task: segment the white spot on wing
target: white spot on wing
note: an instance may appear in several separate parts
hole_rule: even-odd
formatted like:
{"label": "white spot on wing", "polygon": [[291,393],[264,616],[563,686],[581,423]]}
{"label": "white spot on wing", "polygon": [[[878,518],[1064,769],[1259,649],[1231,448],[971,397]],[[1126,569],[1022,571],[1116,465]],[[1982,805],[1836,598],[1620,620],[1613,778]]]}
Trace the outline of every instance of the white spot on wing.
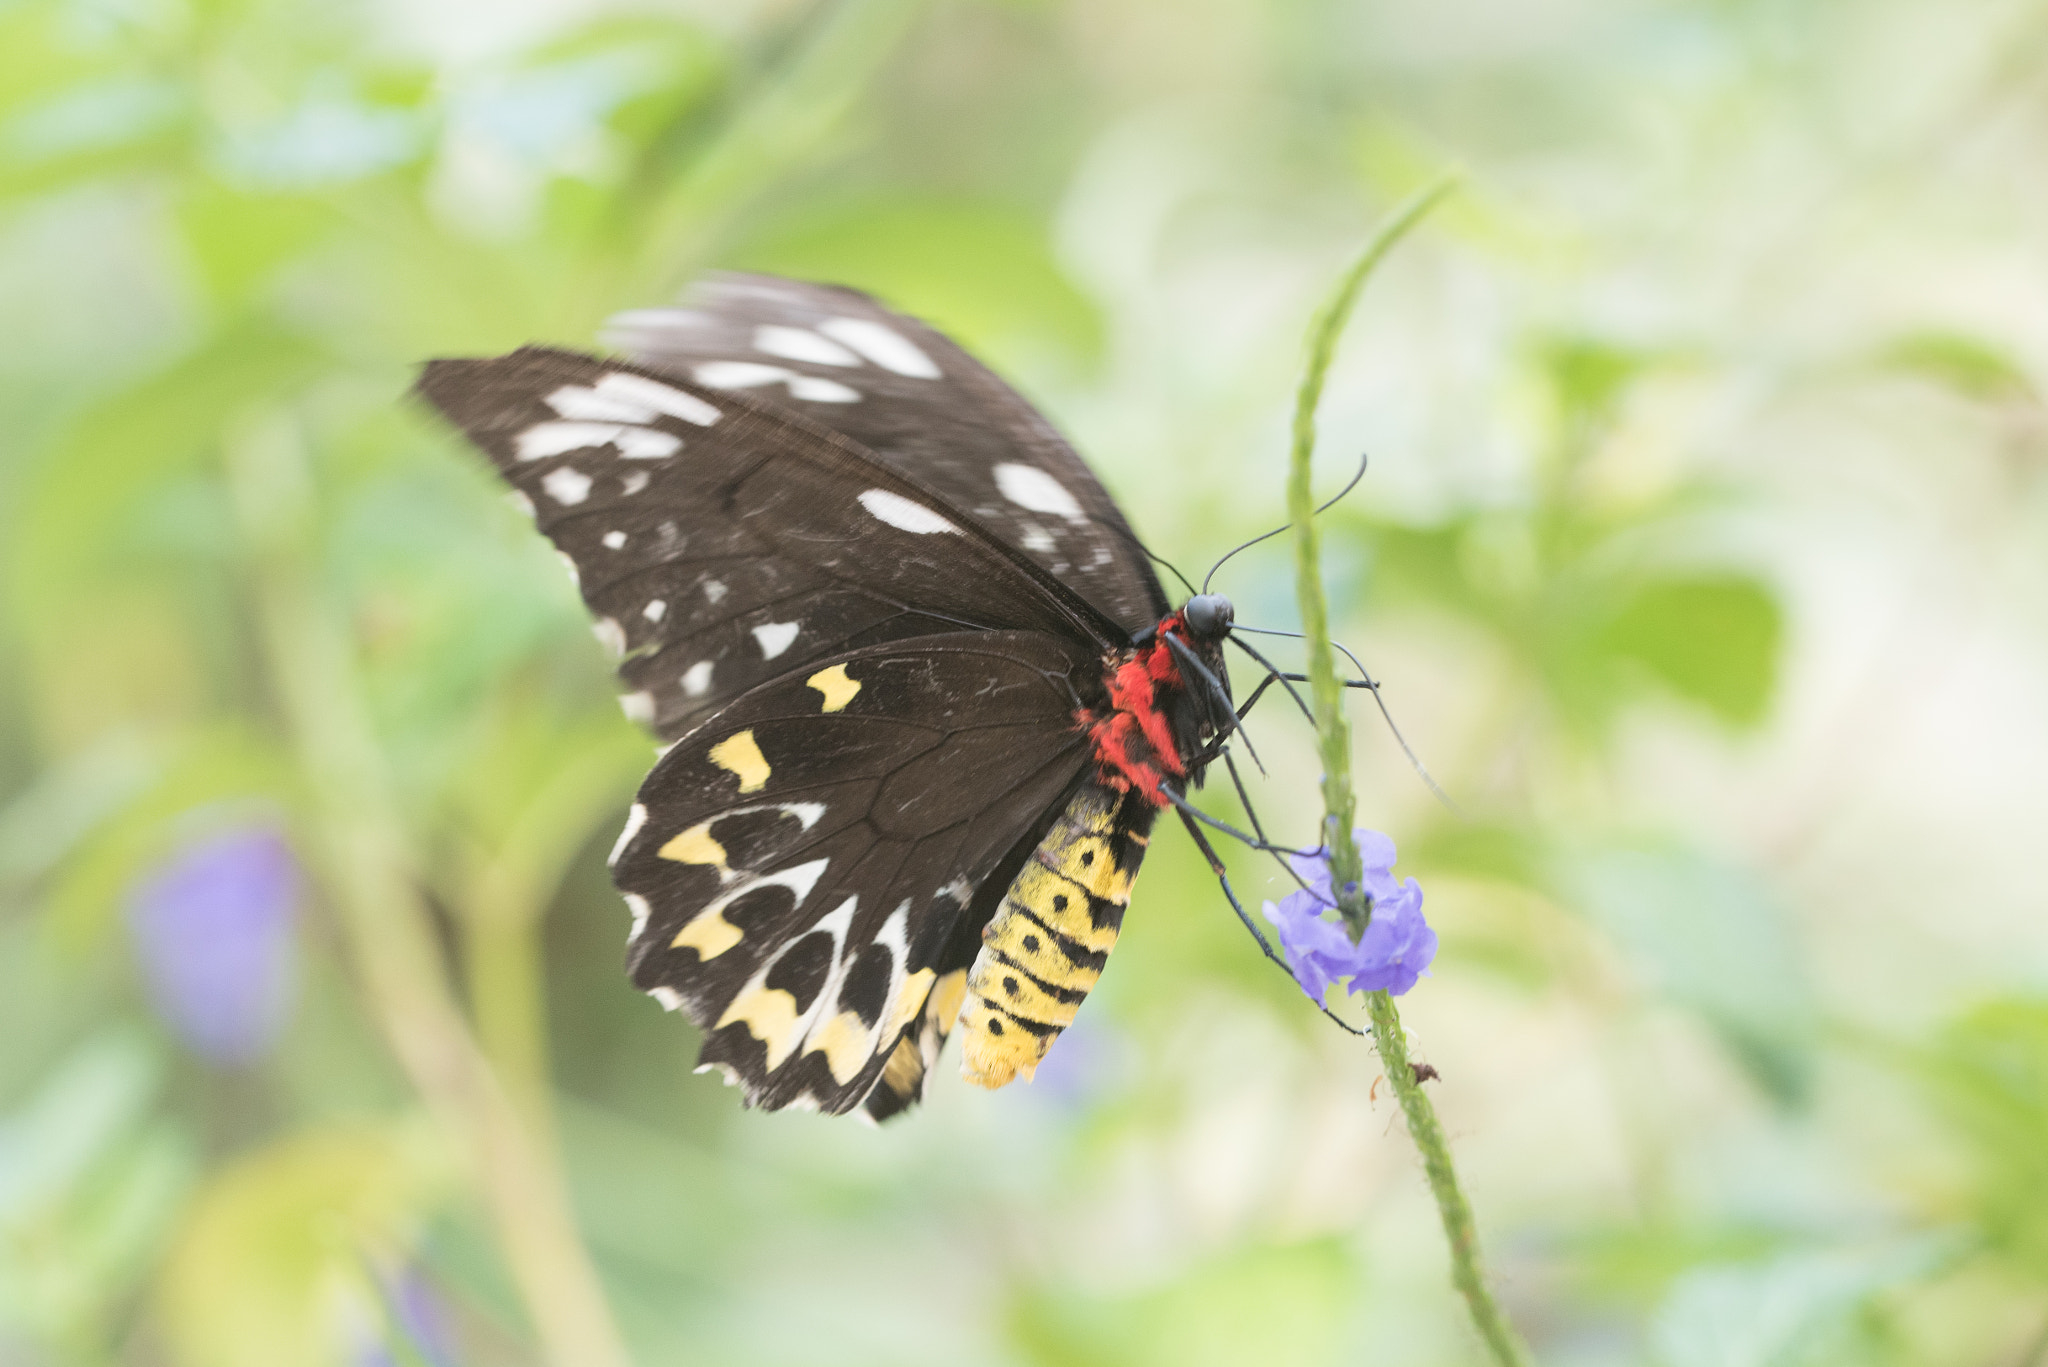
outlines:
{"label": "white spot on wing", "polygon": [[573,506],[586,501],[594,480],[572,467],[564,465],[548,473],[541,481],[543,489],[560,505]]}
{"label": "white spot on wing", "polygon": [[956,526],[937,512],[889,490],[871,489],[861,493],[857,499],[870,514],[889,525],[919,535],[959,531]]}
{"label": "white spot on wing", "polygon": [[624,476],[622,482],[622,493],[627,496],[635,495],[645,489],[650,481],[651,475],[646,471],[633,471]]}
{"label": "white spot on wing", "polygon": [[513,489],[506,494],[506,501],[530,518],[536,516],[536,509],[530,497],[521,490]]}
{"label": "white spot on wing", "polygon": [[708,579],[702,582],[701,588],[708,603],[715,605],[725,597],[728,591],[726,586],[722,581],[715,579]]}
{"label": "white spot on wing", "polygon": [[592,624],[593,635],[616,657],[623,656],[628,646],[623,629],[617,621],[610,617],[599,617]]}
{"label": "white spot on wing", "polygon": [[712,661],[699,661],[684,672],[680,680],[684,693],[689,697],[700,697],[709,691],[714,665]]}
{"label": "white spot on wing", "polygon": [[[837,1001],[839,988],[852,961],[845,951],[853,916],[858,906],[858,897],[850,894],[836,907],[766,960],[734,998],[737,1004],[762,988],[782,957],[812,935],[823,933],[832,939],[832,967],[810,1007],[794,1021],[788,1033],[779,1039],[764,1038],[751,1020],[749,1026],[767,1047],[766,1060],[770,1071],[780,1067],[783,1061],[798,1050],[828,1005]],[[828,861],[820,860],[785,873],[764,876],[754,882],[760,886],[783,882],[797,892],[796,905],[800,909]],[[729,889],[710,907],[718,907],[751,890],[751,885]],[[741,1018],[729,1008],[719,1027]],[[797,887],[797,878],[805,880],[800,891]]]}
{"label": "white spot on wing", "polygon": [[644,376],[615,371],[598,380],[596,391],[599,395],[612,400],[638,406],[702,427],[709,427],[719,420],[721,413],[717,407],[701,398]]}
{"label": "white spot on wing", "polygon": [[628,720],[643,724],[650,723],[654,716],[654,701],[651,693],[643,690],[620,695],[618,699],[622,712]]}
{"label": "white spot on wing", "polygon": [[751,387],[780,382],[794,374],[785,367],[755,362],[719,361],[697,365],[693,373],[697,382],[708,387],[723,389]]}
{"label": "white spot on wing", "polygon": [[751,629],[762,651],[764,660],[772,660],[787,650],[799,633],[800,624],[796,622],[767,623]]}
{"label": "white spot on wing", "polygon": [[780,805],[781,812],[798,818],[804,831],[809,831],[823,814],[826,809],[825,804],[814,802],[792,802]]}
{"label": "white spot on wing", "polygon": [[858,391],[837,381],[798,373],[783,367],[743,361],[716,361],[697,366],[693,373],[697,382],[708,387],[722,389],[748,388],[779,383],[786,384],[792,397],[812,402],[845,403],[858,401],[861,397]]}
{"label": "white spot on wing", "polygon": [[651,623],[658,623],[664,618],[667,606],[665,600],[659,599],[653,599],[648,602],[643,609],[642,616]]}
{"label": "white spot on wing", "polygon": [[857,356],[840,345],[817,333],[803,328],[775,325],[764,325],[756,329],[754,340],[755,349],[768,354],[799,361],[836,366],[857,366],[860,362]]}
{"label": "white spot on wing", "polygon": [[940,378],[941,371],[923,351],[898,333],[876,321],[840,316],[818,324],[818,331],[858,352],[876,365],[900,375],[926,379]]}
{"label": "white spot on wing", "polygon": [[630,810],[628,820],[621,832],[608,858],[608,866],[615,867],[624,849],[639,832],[647,820],[648,812],[645,804],[635,803]]}
{"label": "white spot on wing", "polygon": [[607,423],[644,424],[654,420],[656,410],[581,386],[565,385],[546,396],[545,402],[562,418]]}
{"label": "white spot on wing", "polygon": [[860,401],[861,395],[858,390],[833,380],[820,377],[796,375],[789,380],[789,389],[794,398],[807,401],[831,403],[848,403]]}
{"label": "white spot on wing", "polygon": [[629,459],[662,459],[674,454],[682,448],[681,439],[669,433],[650,428],[624,427],[613,442],[623,457]]}
{"label": "white spot on wing", "polygon": [[632,927],[629,936],[629,945],[640,937],[650,917],[651,911],[650,905],[643,896],[632,893],[624,893],[623,897],[633,917]]}
{"label": "white spot on wing", "polygon": [[1057,515],[1072,523],[1086,522],[1087,518],[1079,503],[1069,491],[1049,474],[1034,467],[1012,463],[1002,463],[993,468],[998,488],[1007,500],[1032,511]]}
{"label": "white spot on wing", "polygon": [[624,547],[628,539],[625,531],[613,530],[606,533],[602,539],[602,544],[609,549],[618,550]]}
{"label": "white spot on wing", "polygon": [[[683,1008],[684,1003],[679,993],[667,986],[657,986],[649,989],[648,994],[654,999],[667,1011],[677,1011]],[[736,1077],[729,1077],[727,1081],[736,1082]],[[700,1072],[706,1069],[700,1068]]]}
{"label": "white spot on wing", "polygon": [[636,459],[664,458],[681,449],[681,440],[672,434],[653,429],[623,424],[573,421],[542,422],[519,434],[515,442],[515,452],[517,460],[530,461],[570,452],[613,445],[626,457]]}
{"label": "white spot on wing", "polygon": [[1056,549],[1056,541],[1046,529],[1033,522],[1020,522],[1021,544],[1025,550],[1035,553],[1048,553]]}

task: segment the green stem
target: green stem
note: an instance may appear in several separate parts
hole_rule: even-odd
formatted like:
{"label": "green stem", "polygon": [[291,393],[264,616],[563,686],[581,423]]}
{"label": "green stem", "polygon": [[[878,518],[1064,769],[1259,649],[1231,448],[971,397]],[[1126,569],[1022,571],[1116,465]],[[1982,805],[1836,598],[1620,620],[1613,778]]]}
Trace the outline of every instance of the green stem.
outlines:
{"label": "green stem", "polygon": [[[534,790],[498,839],[472,846],[450,896],[464,930],[469,990],[477,1039],[508,1095],[527,1111],[536,1139],[552,1149],[556,1134],[548,1056],[541,927],[546,908],[598,818],[615,810],[624,773],[619,747],[595,736]],[[635,742],[630,763],[638,761],[643,748]]]}
{"label": "green stem", "polygon": [[1340,908],[1356,939],[1370,918],[1354,889],[1363,874],[1359,854],[1349,837],[1356,805],[1350,779],[1350,739],[1342,686],[1336,667],[1320,567],[1320,539],[1315,517],[1311,462],[1316,441],[1316,411],[1336,345],[1366,280],[1399,239],[1454,188],[1455,178],[1447,175],[1406,201],[1385,221],[1311,323],[1307,359],[1293,419],[1293,441],[1287,500],[1295,553],[1297,587],[1323,775],[1322,783],[1326,814],[1322,843],[1330,849],[1333,880],[1339,889],[1354,888],[1350,896],[1340,895]]}
{"label": "green stem", "polygon": [[[1358,849],[1350,837],[1356,807],[1350,772],[1350,736],[1329,628],[1329,613],[1322,580],[1312,481],[1316,410],[1337,342],[1367,279],[1401,237],[1454,188],[1455,177],[1446,176],[1409,198],[1386,219],[1311,324],[1305,371],[1295,409],[1288,497],[1312,705],[1317,722],[1325,811],[1324,834],[1340,911],[1355,937],[1364,934],[1371,911],[1359,887],[1363,873]],[[1446,1135],[1408,1060],[1406,1040],[1394,1002],[1385,991],[1366,995],[1376,1046],[1422,1161],[1449,1243],[1453,1281],[1493,1359],[1503,1367],[1526,1367],[1529,1354],[1487,1288],[1472,1212],[1458,1184]]]}
{"label": "green stem", "polygon": [[1525,1367],[1530,1361],[1528,1351],[1487,1287],[1473,1214],[1458,1182],[1447,1138],[1430,1099],[1418,1081],[1408,1056],[1406,1037],[1395,1005],[1389,993],[1380,990],[1366,996],[1374,1037],[1384,1069],[1403,1112],[1409,1133],[1423,1160],[1425,1174],[1439,1210],[1450,1252],[1452,1283],[1465,1300],[1470,1318],[1500,1367]]}
{"label": "green stem", "polygon": [[296,427],[288,414],[271,413],[247,424],[227,441],[227,477],[249,559],[261,640],[305,787],[308,850],[345,935],[369,1010],[436,1121],[460,1146],[496,1224],[505,1257],[551,1367],[626,1367],[628,1358],[575,1225],[564,1176],[521,1105],[513,1103],[480,1050],[457,1005],[412,861],[383,751],[367,714],[348,630],[318,590],[308,552],[313,533],[311,479]]}

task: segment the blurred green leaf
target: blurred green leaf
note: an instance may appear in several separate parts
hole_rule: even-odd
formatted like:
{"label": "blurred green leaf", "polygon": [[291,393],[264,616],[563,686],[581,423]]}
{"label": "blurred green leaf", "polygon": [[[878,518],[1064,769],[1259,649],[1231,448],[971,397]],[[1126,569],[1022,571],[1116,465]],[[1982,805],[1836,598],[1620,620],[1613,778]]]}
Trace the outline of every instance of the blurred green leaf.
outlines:
{"label": "blurred green leaf", "polygon": [[1652,992],[1698,1014],[1764,1090],[1782,1104],[1795,1104],[1806,1097],[1813,1072],[1817,1009],[1798,932],[1776,897],[1748,870],[1681,845],[1597,848],[1561,857],[1556,877],[1586,915],[1618,944]]}
{"label": "blurred green leaf", "polygon": [[1610,419],[1630,385],[1661,359],[1639,349],[1596,337],[1573,336],[1543,339],[1534,346],[1537,368],[1553,394],[1564,443],[1577,445],[1589,439],[1588,427]]}
{"label": "blurred green leaf", "polygon": [[114,1309],[131,1298],[170,1226],[197,1167],[192,1147],[178,1130],[147,1115],[162,1080],[162,1058],[146,1039],[124,1030],[106,1030],[72,1050],[21,1108],[0,1120],[0,1323],[68,1352],[90,1354],[108,1351],[121,1330]]}
{"label": "blurred green leaf", "polygon": [[145,1039],[121,1031],[101,1035],[75,1049],[22,1109],[8,1117],[0,1134],[0,1224],[19,1221],[43,1203],[61,1199],[139,1116],[159,1085],[163,1060]]}
{"label": "blurred green leaf", "polygon": [[1403,856],[1444,871],[1471,876],[1496,879],[1529,887],[1548,889],[1550,866],[1547,847],[1539,835],[1528,827],[1475,821],[1444,823],[1431,827],[1425,837],[1402,846]]}
{"label": "blurred green leaf", "polygon": [[1680,1276],[1704,1266],[1759,1264],[1786,1250],[1790,1241],[1785,1231],[1748,1225],[1728,1225],[1668,1220],[1658,1220],[1596,1226],[1570,1239],[1573,1266],[1585,1292],[1595,1299],[1648,1308],[1663,1299]]}
{"label": "blurred green leaf", "polygon": [[209,303],[228,311],[240,306],[281,267],[297,258],[336,224],[332,210],[311,197],[247,192],[210,180],[194,182],[177,205],[178,226]]}
{"label": "blurred green leaf", "polygon": [[318,345],[255,319],[214,335],[156,375],[99,402],[42,459],[22,502],[8,521],[7,574],[12,608],[21,621],[46,626],[69,618],[76,599],[101,587],[109,567],[132,562],[134,530],[143,498],[196,466],[212,449],[226,422],[248,405],[298,387],[320,372],[326,358]]}
{"label": "blurred green leaf", "polygon": [[1947,388],[1967,398],[1988,403],[2038,402],[2038,389],[2029,371],[2009,350],[1983,338],[1960,332],[1930,330],[1907,333],[1895,339],[1877,353],[1880,366],[1911,374]]}
{"label": "blurred green leaf", "polygon": [[1911,1067],[1934,1104],[1936,1114],[1962,1138],[1973,1161],[1966,1175],[1963,1198],[1968,1214],[1996,1254],[2036,1279],[2048,1279],[2048,1002],[2034,996],[1993,1000],[1973,1009],[1942,1029],[1930,1044],[1911,1055]]}
{"label": "blurred green leaf", "polygon": [[1599,649],[1638,665],[1678,696],[1700,705],[1731,726],[1753,726],[1763,718],[1774,688],[1783,632],[1782,616],[1774,595],[1756,580],[1734,576],[1653,580],[1628,598],[1598,635]]}
{"label": "blurred green leaf", "polygon": [[1659,1367],[1852,1367],[1900,1360],[1861,1317],[1875,1298],[1903,1284],[1929,1275],[1951,1255],[1951,1244],[1935,1237],[1834,1251],[1790,1253],[1765,1262],[1704,1267],[1680,1278],[1654,1317],[1651,1327],[1652,1354]]}
{"label": "blurred green leaf", "polygon": [[164,760],[158,779],[95,828],[60,867],[47,892],[42,909],[43,927],[54,945],[73,957],[107,951],[106,938],[117,921],[127,886],[178,837],[178,825],[225,815],[232,805],[282,801],[289,793],[293,777],[281,750],[254,730],[236,723],[195,730]]}
{"label": "blurred green leaf", "polygon": [[75,845],[139,794],[155,777],[163,761],[161,748],[142,736],[111,732],[80,752],[48,766],[33,785],[0,810],[0,894],[14,894],[63,860]]}
{"label": "blurred green leaf", "polygon": [[1323,1241],[1278,1247],[1246,1247],[1199,1264],[1172,1283],[1148,1292],[1113,1297],[1070,1284],[1026,1290],[1013,1303],[1010,1316],[1012,1342],[1024,1361],[1044,1367],[1240,1367],[1248,1363],[1314,1363],[1334,1360],[1348,1308],[1357,1296],[1357,1272],[1341,1243]]}
{"label": "blurred green leaf", "polygon": [[445,1155],[416,1127],[360,1127],[318,1130],[287,1138],[246,1155],[218,1171],[198,1194],[163,1270],[156,1296],[160,1325],[175,1360],[191,1367],[343,1367],[367,1346],[388,1339],[381,1325],[384,1303],[373,1274],[402,1268],[447,1176]]}

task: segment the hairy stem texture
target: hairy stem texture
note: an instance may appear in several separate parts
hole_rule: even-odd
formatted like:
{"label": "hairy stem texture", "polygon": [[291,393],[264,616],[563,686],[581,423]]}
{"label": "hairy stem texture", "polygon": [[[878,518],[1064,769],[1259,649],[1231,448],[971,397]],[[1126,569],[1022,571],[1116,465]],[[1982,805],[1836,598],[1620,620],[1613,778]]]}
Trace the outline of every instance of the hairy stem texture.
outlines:
{"label": "hairy stem texture", "polygon": [[[1398,240],[1453,189],[1454,179],[1446,176],[1408,199],[1387,218],[1312,321],[1306,363],[1294,414],[1288,500],[1312,705],[1317,723],[1325,812],[1323,833],[1341,912],[1354,937],[1363,933],[1371,913],[1361,892],[1362,860],[1351,836],[1355,806],[1350,767],[1350,733],[1344,710],[1344,689],[1336,667],[1322,577],[1312,482],[1316,411],[1336,345],[1366,281]],[[1444,1130],[1408,1059],[1405,1036],[1393,998],[1382,990],[1366,996],[1376,1045],[1424,1167],[1449,1244],[1453,1280],[1487,1349],[1500,1367],[1526,1367],[1528,1352],[1488,1290],[1471,1210],[1459,1186]]]}

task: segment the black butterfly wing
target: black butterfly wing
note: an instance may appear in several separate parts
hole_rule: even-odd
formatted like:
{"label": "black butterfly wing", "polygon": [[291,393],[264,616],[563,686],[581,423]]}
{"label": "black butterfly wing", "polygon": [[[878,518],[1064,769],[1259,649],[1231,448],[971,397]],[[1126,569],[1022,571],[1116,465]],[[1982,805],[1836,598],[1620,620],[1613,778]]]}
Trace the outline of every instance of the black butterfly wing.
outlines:
{"label": "black butterfly wing", "polygon": [[741,394],[719,392],[613,361],[530,347],[498,359],[432,361],[419,390],[490,456],[572,567],[602,639],[621,655],[625,710],[667,740],[682,736],[749,688],[873,643],[949,631],[1029,629],[1104,648],[1124,640],[1121,627],[928,488],[843,437]]}
{"label": "black butterfly wing", "polygon": [[[706,1030],[702,1061],[745,1087],[750,1105],[811,1106],[836,1114],[860,1105],[889,1066],[910,1073],[910,1098],[957,1013],[982,926],[1027,847],[1092,766],[1087,737],[1073,725],[1074,686],[1097,662],[1084,642],[1040,632],[1005,632],[903,640],[848,653],[755,688],[669,750],[648,778],[614,856],[614,878],[636,914],[627,962],[635,983]],[[895,1088],[888,1110],[907,1104]]]}
{"label": "black butterfly wing", "polygon": [[856,441],[884,462],[922,482],[1078,593],[1129,634],[1154,623],[1168,610],[1164,594],[1119,510],[1078,454],[1022,397],[943,335],[850,289],[751,275],[718,275],[694,285],[679,307],[631,311],[612,318],[604,338],[651,366],[708,387],[763,396]]}

